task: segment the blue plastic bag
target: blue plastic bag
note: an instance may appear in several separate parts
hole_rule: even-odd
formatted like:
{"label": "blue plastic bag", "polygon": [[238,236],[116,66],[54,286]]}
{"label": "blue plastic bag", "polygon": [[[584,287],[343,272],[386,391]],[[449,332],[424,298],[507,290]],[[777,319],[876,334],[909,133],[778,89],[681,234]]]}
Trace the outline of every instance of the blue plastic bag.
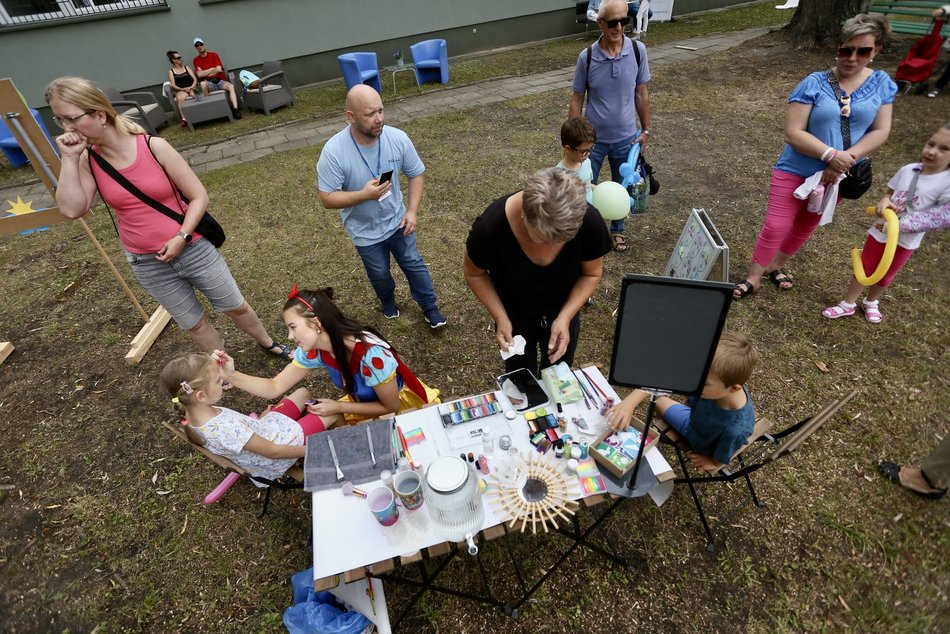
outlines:
{"label": "blue plastic bag", "polygon": [[313,568],[296,573],[291,578],[294,594],[294,605],[284,611],[283,621],[290,634],[360,634],[371,622],[363,615],[354,611],[348,611],[336,601],[335,597],[329,592],[313,592]]}

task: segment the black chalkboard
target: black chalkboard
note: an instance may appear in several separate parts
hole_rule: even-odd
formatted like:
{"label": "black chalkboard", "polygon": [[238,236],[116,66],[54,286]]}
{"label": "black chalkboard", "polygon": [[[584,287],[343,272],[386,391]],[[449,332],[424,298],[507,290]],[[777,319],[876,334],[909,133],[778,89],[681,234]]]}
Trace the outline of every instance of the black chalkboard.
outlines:
{"label": "black chalkboard", "polygon": [[624,277],[617,319],[610,371],[610,382],[615,385],[697,395],[701,392],[732,301],[733,284],[632,274]]}

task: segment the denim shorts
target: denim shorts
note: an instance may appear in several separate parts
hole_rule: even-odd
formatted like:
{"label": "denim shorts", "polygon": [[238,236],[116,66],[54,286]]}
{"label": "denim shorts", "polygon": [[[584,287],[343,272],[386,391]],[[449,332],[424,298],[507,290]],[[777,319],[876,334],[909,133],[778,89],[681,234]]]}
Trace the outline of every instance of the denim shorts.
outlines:
{"label": "denim shorts", "polygon": [[224,259],[208,240],[200,239],[185,247],[181,255],[171,262],[160,262],[155,254],[137,254],[126,252],[126,256],[135,277],[146,291],[168,311],[181,329],[188,330],[197,325],[204,314],[204,310],[194,291],[201,291],[216,311],[225,312],[235,310],[243,305],[245,301]]}
{"label": "denim shorts", "polygon": [[225,90],[225,85],[230,82],[227,82],[218,78],[210,78],[203,81],[207,81],[209,92],[213,92],[221,90]]}

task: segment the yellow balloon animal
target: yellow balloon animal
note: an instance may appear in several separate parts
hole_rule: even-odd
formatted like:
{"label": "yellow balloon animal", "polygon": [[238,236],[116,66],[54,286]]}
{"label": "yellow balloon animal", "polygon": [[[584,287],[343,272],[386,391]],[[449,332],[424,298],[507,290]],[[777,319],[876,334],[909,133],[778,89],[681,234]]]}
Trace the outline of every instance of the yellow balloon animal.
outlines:
{"label": "yellow balloon animal", "polygon": [[[876,269],[872,275],[866,277],[861,259],[861,250],[852,248],[851,257],[854,276],[859,283],[865,286],[872,286],[881,280],[887,272],[891,265],[898,245],[899,227],[899,221],[893,209],[888,208],[883,211],[883,216],[886,222],[887,236],[884,251]],[[872,206],[865,209],[867,215],[874,215],[876,208]]]}

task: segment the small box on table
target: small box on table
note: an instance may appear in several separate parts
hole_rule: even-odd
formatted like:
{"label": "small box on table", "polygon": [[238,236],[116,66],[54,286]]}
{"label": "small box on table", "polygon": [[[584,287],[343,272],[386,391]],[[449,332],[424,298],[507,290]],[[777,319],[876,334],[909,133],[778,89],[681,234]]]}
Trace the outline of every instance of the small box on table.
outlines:
{"label": "small box on table", "polygon": [[[632,427],[626,431],[619,431],[609,430],[597,438],[590,446],[589,452],[596,462],[617,477],[622,477],[630,471],[635,464],[642,432]],[[657,441],[658,435],[656,431],[651,428],[643,456]]]}

